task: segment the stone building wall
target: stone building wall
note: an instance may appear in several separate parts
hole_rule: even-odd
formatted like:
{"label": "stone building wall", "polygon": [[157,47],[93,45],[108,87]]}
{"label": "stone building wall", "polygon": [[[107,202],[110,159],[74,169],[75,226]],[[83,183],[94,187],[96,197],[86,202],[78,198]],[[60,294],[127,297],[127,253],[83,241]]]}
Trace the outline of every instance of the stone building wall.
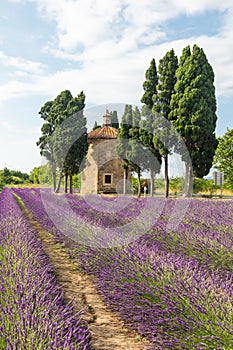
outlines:
{"label": "stone building wall", "polygon": [[122,164],[122,160],[117,156],[116,151],[117,139],[90,139],[89,142],[89,148],[86,162],[86,166],[82,173],[81,194],[85,195],[86,194],[109,193],[115,193],[117,190],[117,186],[119,187],[123,181],[124,175]]}

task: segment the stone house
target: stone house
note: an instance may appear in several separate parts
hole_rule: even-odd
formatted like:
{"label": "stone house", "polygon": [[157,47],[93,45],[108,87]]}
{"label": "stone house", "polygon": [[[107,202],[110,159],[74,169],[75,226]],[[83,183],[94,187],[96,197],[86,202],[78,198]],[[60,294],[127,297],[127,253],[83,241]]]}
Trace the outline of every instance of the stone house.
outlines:
{"label": "stone house", "polygon": [[111,116],[107,109],[103,117],[103,125],[100,127],[88,133],[88,139],[89,147],[86,159],[86,166],[82,173],[81,186],[81,194],[84,195],[88,194],[111,193],[122,192],[124,177],[123,164],[123,160],[117,156],[116,150],[117,140],[117,132],[119,131],[111,126]]}

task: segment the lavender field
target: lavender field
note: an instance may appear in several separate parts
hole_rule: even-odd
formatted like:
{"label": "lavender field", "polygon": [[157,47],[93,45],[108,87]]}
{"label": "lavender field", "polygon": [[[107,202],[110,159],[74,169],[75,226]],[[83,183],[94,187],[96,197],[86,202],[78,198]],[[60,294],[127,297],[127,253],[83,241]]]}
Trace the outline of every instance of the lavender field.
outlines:
{"label": "lavender field", "polygon": [[[136,331],[151,342],[151,349],[233,349],[233,201],[191,199],[181,220],[168,230],[167,225],[175,206],[175,199],[163,200],[163,206],[160,198],[151,198],[148,203],[145,198],[134,199],[123,209],[112,213],[111,208],[114,204],[114,197],[104,201],[105,208],[100,213],[91,201],[76,195],[52,195],[47,189],[43,192],[39,189],[14,189],[13,193],[22,200],[27,209],[46,231],[52,232],[56,240],[65,244],[70,255],[77,263],[80,269],[92,277],[98,292],[111,310],[121,317],[127,327]],[[61,307],[61,292],[57,289],[55,281],[47,271],[46,259],[42,254],[34,233],[28,227],[10,193],[8,189],[1,193],[1,201],[5,204],[1,208],[1,263],[4,301],[1,306],[2,330],[6,336],[1,340],[3,344],[15,344],[25,338],[27,348],[32,349],[29,344],[34,344],[37,326],[41,331],[41,342],[57,342],[63,338],[65,342],[62,348],[72,349],[69,344],[72,340],[76,345],[72,345],[74,349],[90,349],[88,333],[81,321],[78,325],[69,321],[69,330],[63,329],[65,333],[61,336],[61,327],[53,327],[48,323],[45,328],[41,328],[41,319],[34,320],[36,301],[52,305],[45,308],[39,303],[38,313],[42,318],[48,310],[60,320],[50,318],[56,325],[71,317],[68,310]],[[34,284],[42,283],[39,277],[44,281],[40,288],[43,297],[37,296]],[[12,293],[17,291],[19,299],[17,305],[12,305]],[[23,292],[26,288],[29,310],[25,311]],[[9,212],[13,212],[13,227],[9,226]],[[30,262],[32,255],[38,257],[39,264]],[[11,272],[6,269],[7,265],[11,265]],[[29,276],[36,276],[28,283]],[[11,264],[5,262],[10,258]],[[21,272],[25,265],[27,270]],[[20,337],[15,336],[18,330]],[[39,349],[35,343],[34,348]]]}
{"label": "lavender field", "polygon": [[87,326],[83,320],[81,311],[78,320],[74,318],[71,307],[65,306],[63,298],[63,293],[61,289],[57,284],[55,277],[44,253],[41,244],[38,240],[35,233],[29,225],[25,217],[22,213],[12,194],[8,189],[4,189],[0,194],[0,289],[1,293],[0,304],[0,349],[26,349],[35,350],[56,349],[91,350],[90,335]]}

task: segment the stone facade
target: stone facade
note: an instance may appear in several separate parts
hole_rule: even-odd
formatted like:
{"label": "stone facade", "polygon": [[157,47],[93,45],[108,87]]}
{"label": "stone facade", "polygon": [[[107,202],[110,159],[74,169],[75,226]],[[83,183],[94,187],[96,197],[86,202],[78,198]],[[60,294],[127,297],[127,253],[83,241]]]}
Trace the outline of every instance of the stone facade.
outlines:
{"label": "stone facade", "polygon": [[105,124],[101,127],[93,131],[88,134],[89,147],[86,159],[86,166],[82,173],[81,188],[81,195],[104,193],[115,193],[119,191],[122,191],[124,175],[124,171],[122,166],[123,162],[116,154],[117,136],[117,130],[109,125],[110,121],[109,114],[105,113],[103,119]]}

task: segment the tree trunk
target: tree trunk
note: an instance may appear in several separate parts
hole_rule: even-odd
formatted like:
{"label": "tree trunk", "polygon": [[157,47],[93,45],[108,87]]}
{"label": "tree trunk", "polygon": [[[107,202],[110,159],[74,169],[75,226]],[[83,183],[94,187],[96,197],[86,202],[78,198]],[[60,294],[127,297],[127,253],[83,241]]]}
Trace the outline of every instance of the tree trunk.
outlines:
{"label": "tree trunk", "polygon": [[62,170],[60,170],[59,175],[59,176],[56,189],[55,192],[55,193],[59,193],[62,179]]}
{"label": "tree trunk", "polygon": [[164,165],[165,169],[164,167],[165,177],[165,197],[168,198],[169,196],[169,182],[168,167],[168,155],[165,155],[164,158]]}
{"label": "tree trunk", "polygon": [[65,193],[68,193],[68,173],[65,173],[64,180],[64,189]]}
{"label": "tree trunk", "polygon": [[52,177],[53,187],[53,191],[56,192],[56,166],[54,162],[52,160],[51,165]]}
{"label": "tree trunk", "polygon": [[193,178],[193,172],[191,163],[186,163],[186,177],[185,181],[184,192],[183,196],[186,197],[190,197],[192,192]]}
{"label": "tree trunk", "polygon": [[141,172],[139,167],[138,172],[138,199],[141,195]]}
{"label": "tree trunk", "polygon": [[126,186],[127,174],[127,170],[128,169],[124,168],[124,173],[123,188],[123,195],[126,195]]}
{"label": "tree trunk", "polygon": [[151,184],[150,188],[151,186],[150,190],[150,194],[153,198],[154,194],[154,172],[155,171],[151,170]]}
{"label": "tree trunk", "polygon": [[70,180],[69,185],[69,193],[72,194],[73,192],[73,185],[72,178],[72,174],[70,174],[69,179]]}

